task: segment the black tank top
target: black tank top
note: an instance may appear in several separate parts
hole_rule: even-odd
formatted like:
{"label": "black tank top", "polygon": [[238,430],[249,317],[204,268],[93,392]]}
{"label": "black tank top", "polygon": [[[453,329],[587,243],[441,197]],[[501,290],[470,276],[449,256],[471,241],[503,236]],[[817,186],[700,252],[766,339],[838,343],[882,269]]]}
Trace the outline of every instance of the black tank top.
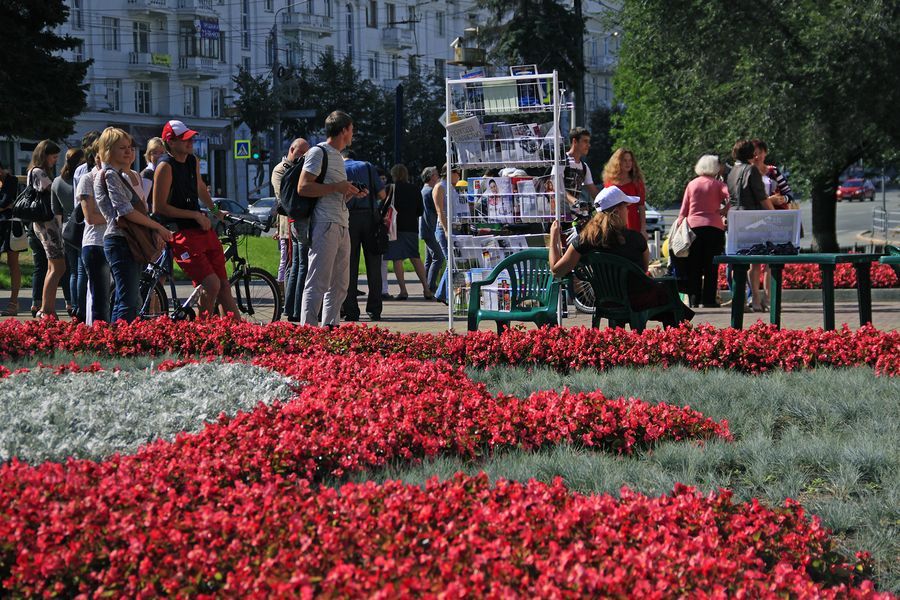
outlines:
{"label": "black tank top", "polygon": [[[160,163],[166,163],[171,166],[172,176],[172,182],[168,203],[173,207],[185,210],[199,211],[199,198],[197,190],[197,175],[196,156],[188,155],[184,163],[180,162],[166,152],[159,160]],[[194,219],[168,218],[164,222],[177,225],[181,229],[200,228],[199,224]]]}

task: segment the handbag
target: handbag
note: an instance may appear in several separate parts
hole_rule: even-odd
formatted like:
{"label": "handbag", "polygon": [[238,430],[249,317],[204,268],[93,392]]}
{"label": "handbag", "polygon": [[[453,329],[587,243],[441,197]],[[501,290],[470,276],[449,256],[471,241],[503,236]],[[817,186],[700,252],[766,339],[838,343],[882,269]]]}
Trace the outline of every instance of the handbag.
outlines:
{"label": "handbag", "polygon": [[84,216],[82,207],[80,201],[75,207],[69,217],[63,225],[62,230],[62,236],[65,243],[74,248],[79,249],[82,247],[82,241],[84,229]]}
{"label": "handbag", "polygon": [[48,222],[54,218],[52,210],[50,188],[43,191],[36,190],[32,184],[33,170],[28,173],[26,188],[17,196],[12,209],[12,216],[21,220],[40,223]]}
{"label": "handbag", "polygon": [[[134,260],[140,263],[150,263],[158,260],[166,244],[165,240],[154,230],[146,226],[131,221],[119,216],[116,220],[116,225],[122,232]],[[132,195],[132,205],[136,211],[147,216],[148,212],[144,203],[137,195],[124,173],[118,173]],[[105,171],[101,171],[100,176],[108,196],[109,192],[105,176]]]}
{"label": "handbag", "polygon": [[9,242],[8,246],[11,252],[21,252],[27,250],[29,246],[25,224],[21,220],[13,219],[10,223],[10,227]]}
{"label": "handbag", "polygon": [[687,219],[683,218],[670,235],[669,248],[673,255],[678,258],[684,258],[688,256],[691,244],[696,239],[696,235],[687,223]]}
{"label": "handbag", "polygon": [[[389,243],[389,233],[385,218],[388,210],[392,210],[394,185],[390,185],[387,192],[387,196],[383,204],[376,210],[370,191],[370,199],[374,222],[373,226],[374,230],[375,253],[381,255],[387,254]],[[370,184],[371,182],[371,171],[369,171]]]}

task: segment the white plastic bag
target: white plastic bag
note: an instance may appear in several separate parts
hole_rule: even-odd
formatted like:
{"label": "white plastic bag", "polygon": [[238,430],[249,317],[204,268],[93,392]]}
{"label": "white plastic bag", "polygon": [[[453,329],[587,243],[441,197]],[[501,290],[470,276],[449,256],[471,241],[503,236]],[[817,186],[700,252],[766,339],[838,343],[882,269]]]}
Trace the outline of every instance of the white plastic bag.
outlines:
{"label": "white plastic bag", "polygon": [[17,219],[11,220],[9,247],[10,251],[19,252],[24,251],[29,248],[25,225],[23,222]]}
{"label": "white plastic bag", "polygon": [[669,249],[675,257],[684,258],[688,256],[692,242],[696,239],[696,235],[687,223],[687,219],[685,218],[676,224],[670,236],[669,243]]}

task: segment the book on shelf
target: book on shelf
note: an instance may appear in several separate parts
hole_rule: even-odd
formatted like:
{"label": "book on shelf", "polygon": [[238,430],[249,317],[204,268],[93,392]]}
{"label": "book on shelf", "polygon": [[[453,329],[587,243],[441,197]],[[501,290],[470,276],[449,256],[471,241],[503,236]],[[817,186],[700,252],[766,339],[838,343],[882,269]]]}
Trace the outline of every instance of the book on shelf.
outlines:
{"label": "book on shelf", "polygon": [[518,111],[519,105],[518,87],[515,81],[497,81],[483,80],[482,85],[484,104],[484,109],[486,114],[510,114]]}

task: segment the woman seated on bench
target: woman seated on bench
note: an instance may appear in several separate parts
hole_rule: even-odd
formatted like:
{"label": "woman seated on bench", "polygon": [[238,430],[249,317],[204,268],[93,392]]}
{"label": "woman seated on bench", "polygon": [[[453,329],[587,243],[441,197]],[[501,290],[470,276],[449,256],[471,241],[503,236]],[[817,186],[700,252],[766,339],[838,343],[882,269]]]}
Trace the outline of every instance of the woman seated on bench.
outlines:
{"label": "woman seated on bench", "polygon": [[[641,201],[638,197],[628,196],[617,187],[611,186],[598,193],[594,201],[596,212],[580,233],[578,241],[563,253],[559,221],[553,221],[550,230],[549,262],[551,270],[556,277],[563,277],[574,269],[582,255],[592,252],[610,253],[630,260],[646,272],[649,264],[649,251],[645,236],[626,227],[628,210],[627,206]],[[672,300],[669,290],[662,284],[646,279],[629,281],[629,299],[633,310],[643,310],[668,304]],[[667,312],[656,316],[665,326],[677,326],[673,312]],[[689,319],[694,316],[694,312],[685,305],[683,314]]]}

